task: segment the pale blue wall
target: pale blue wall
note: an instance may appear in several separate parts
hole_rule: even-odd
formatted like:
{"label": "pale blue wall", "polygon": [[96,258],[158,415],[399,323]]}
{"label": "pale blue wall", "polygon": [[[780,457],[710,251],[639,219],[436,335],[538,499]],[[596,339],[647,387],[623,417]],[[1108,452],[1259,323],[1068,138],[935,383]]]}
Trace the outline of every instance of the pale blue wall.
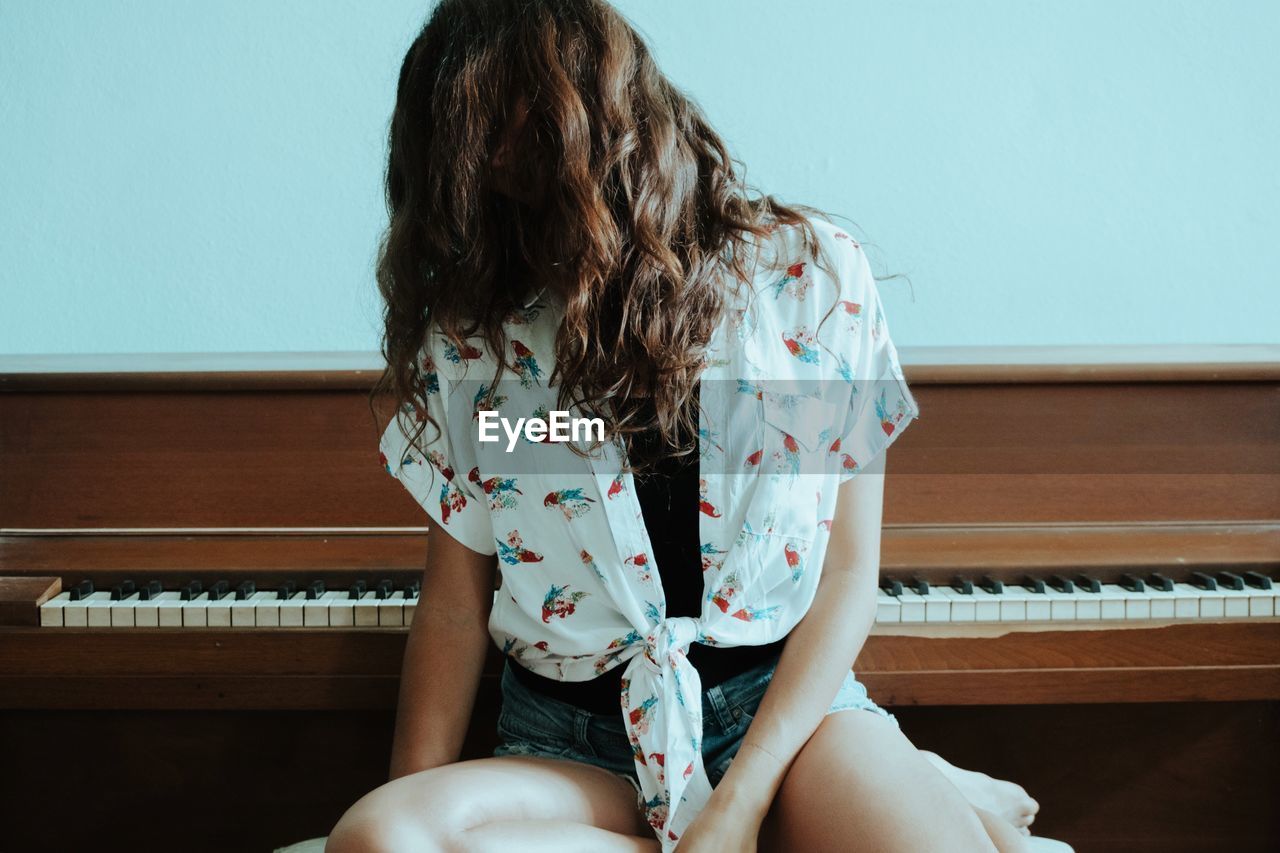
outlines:
{"label": "pale blue wall", "polygon": [[[884,284],[894,336],[902,345],[1279,342],[1280,120],[1275,91],[1280,72],[1280,2],[1136,0],[893,2],[696,0],[628,0],[620,5],[645,32],[668,73],[702,102],[761,188],[849,215],[877,247],[878,273],[907,272],[913,281]],[[370,268],[380,226],[384,135],[399,61],[429,4],[415,0],[131,0],[3,0],[0,4],[0,353],[374,349],[378,322]]]}

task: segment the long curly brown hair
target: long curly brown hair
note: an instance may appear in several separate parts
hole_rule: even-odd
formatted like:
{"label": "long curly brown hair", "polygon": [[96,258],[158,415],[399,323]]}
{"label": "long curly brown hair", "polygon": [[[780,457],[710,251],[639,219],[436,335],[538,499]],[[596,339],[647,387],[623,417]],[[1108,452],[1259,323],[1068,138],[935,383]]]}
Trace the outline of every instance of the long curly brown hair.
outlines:
{"label": "long curly brown hair", "polygon": [[[657,426],[669,453],[690,453],[688,436],[696,436],[696,404],[689,407],[705,348],[719,321],[727,294],[749,278],[751,237],[765,237],[780,225],[799,225],[812,246],[818,240],[804,214],[820,212],[753,193],[740,177],[742,170],[697,105],[660,72],[644,41],[622,15],[604,0],[442,0],[403,58],[390,130],[386,188],[389,224],[379,248],[376,277],[385,305],[382,351],[388,365],[370,397],[415,403],[424,422],[425,380],[417,362],[432,323],[461,349],[466,338],[479,335],[501,362],[509,351],[502,321],[541,290],[557,295],[565,307],[549,382],[559,385],[559,407],[605,419],[607,439]],[[500,363],[496,380],[513,365]],[[631,458],[638,469],[652,460]]]}

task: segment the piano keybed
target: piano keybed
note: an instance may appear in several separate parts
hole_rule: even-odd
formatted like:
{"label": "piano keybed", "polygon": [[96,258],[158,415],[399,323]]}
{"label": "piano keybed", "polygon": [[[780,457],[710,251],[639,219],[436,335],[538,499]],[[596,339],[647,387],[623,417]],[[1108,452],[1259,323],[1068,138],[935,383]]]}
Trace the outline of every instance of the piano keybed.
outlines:
{"label": "piano keybed", "polygon": [[[1145,623],[1208,620],[1273,618],[1280,614],[1280,583],[1260,572],[1194,572],[1177,581],[1164,574],[1124,575],[1112,584],[1087,574],[1054,575],[1046,579],[1029,577],[1014,585],[987,576],[977,580],[957,576],[950,584],[884,579],[877,591],[876,625],[926,624],[931,625],[968,624]],[[253,580],[242,581],[232,588],[226,580],[205,586],[193,581],[176,590],[165,590],[159,581],[123,582],[103,591],[87,580],[47,601],[38,609],[41,627],[128,629],[165,628],[403,628],[411,625],[420,593],[419,582],[397,584],[390,579],[333,590],[320,579],[300,586],[290,582],[273,589],[259,589]]]}

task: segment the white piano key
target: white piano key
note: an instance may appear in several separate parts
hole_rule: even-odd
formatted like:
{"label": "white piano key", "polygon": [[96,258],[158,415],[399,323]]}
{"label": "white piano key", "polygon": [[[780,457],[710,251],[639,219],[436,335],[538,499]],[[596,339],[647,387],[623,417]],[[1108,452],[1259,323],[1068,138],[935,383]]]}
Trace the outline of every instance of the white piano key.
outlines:
{"label": "white piano key", "polygon": [[183,614],[185,602],[181,598],[181,593],[175,592],[166,592],[161,595],[157,602],[157,613],[158,627],[164,628],[169,627],[183,627],[184,623]]}
{"label": "white piano key", "polygon": [[280,626],[280,606],[281,602],[278,591],[273,590],[254,597],[254,614],[255,626],[259,628],[271,628]]}
{"label": "white piano key", "polygon": [[45,627],[63,627],[64,623],[63,618],[65,606],[70,602],[70,592],[63,592],[41,605],[39,613],[40,617],[40,626]]}
{"label": "white piano key", "polygon": [[1027,600],[1030,594],[1023,588],[1011,585],[1005,585],[1002,593],[996,596],[1000,604],[1000,622],[1025,622],[1027,618]]}
{"label": "white piano key", "polygon": [[349,627],[354,626],[354,611],[355,599],[351,599],[351,590],[343,590],[339,596],[331,600],[329,604],[329,626],[334,627]]}
{"label": "white piano key", "polygon": [[900,599],[901,604],[900,619],[902,623],[923,623],[926,619],[926,610],[924,598],[914,591],[909,589],[904,589]]}
{"label": "white piano key", "polygon": [[973,594],[963,594],[950,587],[935,587],[931,591],[944,596],[950,600],[950,622],[957,623],[973,622],[976,618],[976,603]]}
{"label": "white piano key", "polygon": [[1071,595],[1076,601],[1076,615],[1077,621],[1100,621],[1102,617],[1102,598],[1100,594],[1082,591],[1078,586]]}
{"label": "white piano key", "polygon": [[1000,621],[1001,610],[1000,601],[1001,596],[996,596],[980,588],[975,588],[973,594],[975,605],[975,622],[996,622]]}
{"label": "white piano key", "polygon": [[227,628],[232,626],[232,608],[235,604],[234,593],[229,591],[220,598],[209,602],[207,609],[207,627]]}
{"label": "white piano key", "polygon": [[99,592],[91,595],[86,606],[87,627],[111,627],[111,601],[109,592]]}
{"label": "white piano key", "polygon": [[1118,585],[1114,584],[1102,584],[1100,593],[1101,603],[1100,607],[1102,620],[1107,621],[1124,620],[1126,616],[1128,596],[1128,592]]}
{"label": "white piano key", "polygon": [[897,597],[889,595],[884,589],[878,587],[877,591],[876,623],[900,623],[900,602]]}
{"label": "white piano key", "polygon": [[1213,590],[1206,590],[1194,587],[1200,600],[1199,619],[1217,619],[1226,618],[1225,607],[1226,598],[1221,589]]}
{"label": "white piano key", "polygon": [[1186,583],[1174,583],[1174,589],[1175,619],[1192,619],[1199,618],[1201,614],[1201,589]]}
{"label": "white piano key", "polygon": [[404,611],[404,626],[410,627],[416,612],[416,608],[421,596],[415,596],[406,600]]}
{"label": "white piano key", "polygon": [[1129,621],[1148,620],[1152,618],[1151,601],[1143,592],[1130,592],[1125,605],[1125,619]]}
{"label": "white piano key", "polygon": [[303,609],[304,625],[308,627],[328,627],[330,623],[330,608],[333,600],[345,594],[337,591],[326,591],[317,598],[306,601]]}
{"label": "white piano key", "polygon": [[390,597],[380,600],[378,606],[378,624],[382,627],[402,627],[404,623],[403,611],[405,602],[403,590],[396,590]]}
{"label": "white piano key", "polygon": [[[161,627],[161,616],[162,602],[169,601],[179,601],[180,593],[173,591],[167,591],[154,598],[139,602],[135,608],[134,616],[135,620],[135,626],[141,628],[150,628]],[[181,619],[179,614],[175,625],[181,625]]]}
{"label": "white piano key", "polygon": [[1077,617],[1076,612],[1076,602],[1074,596],[1065,594],[1052,587],[1046,587],[1045,596],[1049,604],[1050,612],[1050,621],[1075,621]]}
{"label": "white piano key", "polygon": [[109,593],[95,592],[89,596],[78,600],[69,600],[64,607],[63,611],[64,627],[87,627],[87,613],[89,601],[95,596],[102,597],[109,597]]}
{"label": "white piano key", "polygon": [[1250,609],[1250,590],[1247,588],[1240,590],[1225,589],[1220,586],[1219,590],[1224,596],[1224,614],[1226,618],[1248,618]]}
{"label": "white piano key", "polygon": [[304,610],[306,603],[305,592],[296,592],[289,599],[279,601],[279,626],[284,627],[304,627]]}
{"label": "white piano key", "polygon": [[354,618],[353,619],[355,626],[362,627],[375,627],[378,623],[378,602],[375,591],[366,591],[361,598],[353,603]]}
{"label": "white piano key", "polygon": [[1280,587],[1273,585],[1272,589],[1264,589],[1250,588],[1250,617],[1267,617],[1278,615],[1276,608],[1276,601],[1280,594]]}
{"label": "white piano key", "polygon": [[926,594],[920,596],[924,603],[925,609],[925,621],[929,623],[945,623],[950,621],[950,614],[951,604],[950,599],[940,592],[940,588],[931,586]]}
{"label": "white piano key", "polygon": [[235,600],[231,607],[231,624],[232,628],[247,627],[257,627],[257,612],[259,604],[273,601],[276,597],[276,593],[268,591],[256,591],[247,598]]}
{"label": "white piano key", "polygon": [[1050,601],[1047,594],[1031,592],[1024,587],[1022,589],[1026,596],[1026,619],[1030,622],[1045,622],[1050,621],[1052,617]]}
{"label": "white piano key", "polygon": [[123,599],[112,601],[109,608],[109,622],[111,627],[136,627],[135,618],[136,605],[141,602],[139,596],[136,592]]}
{"label": "white piano key", "polygon": [[210,603],[207,593],[202,592],[196,597],[181,602],[182,623],[184,628],[203,627],[208,627],[208,610]]}
{"label": "white piano key", "polygon": [[1176,617],[1176,592],[1160,590],[1147,587],[1146,596],[1149,603],[1150,618],[1158,620],[1168,620]]}

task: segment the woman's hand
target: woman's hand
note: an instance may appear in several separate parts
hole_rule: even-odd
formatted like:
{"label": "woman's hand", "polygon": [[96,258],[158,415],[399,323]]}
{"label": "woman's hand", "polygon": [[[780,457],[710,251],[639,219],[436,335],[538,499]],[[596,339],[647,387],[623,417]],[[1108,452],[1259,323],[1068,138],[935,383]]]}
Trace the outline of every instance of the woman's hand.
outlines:
{"label": "woman's hand", "polygon": [[679,853],[756,853],[758,835],[763,816],[758,809],[738,799],[727,797],[717,797],[715,791],[705,807],[682,836],[678,846]]}

